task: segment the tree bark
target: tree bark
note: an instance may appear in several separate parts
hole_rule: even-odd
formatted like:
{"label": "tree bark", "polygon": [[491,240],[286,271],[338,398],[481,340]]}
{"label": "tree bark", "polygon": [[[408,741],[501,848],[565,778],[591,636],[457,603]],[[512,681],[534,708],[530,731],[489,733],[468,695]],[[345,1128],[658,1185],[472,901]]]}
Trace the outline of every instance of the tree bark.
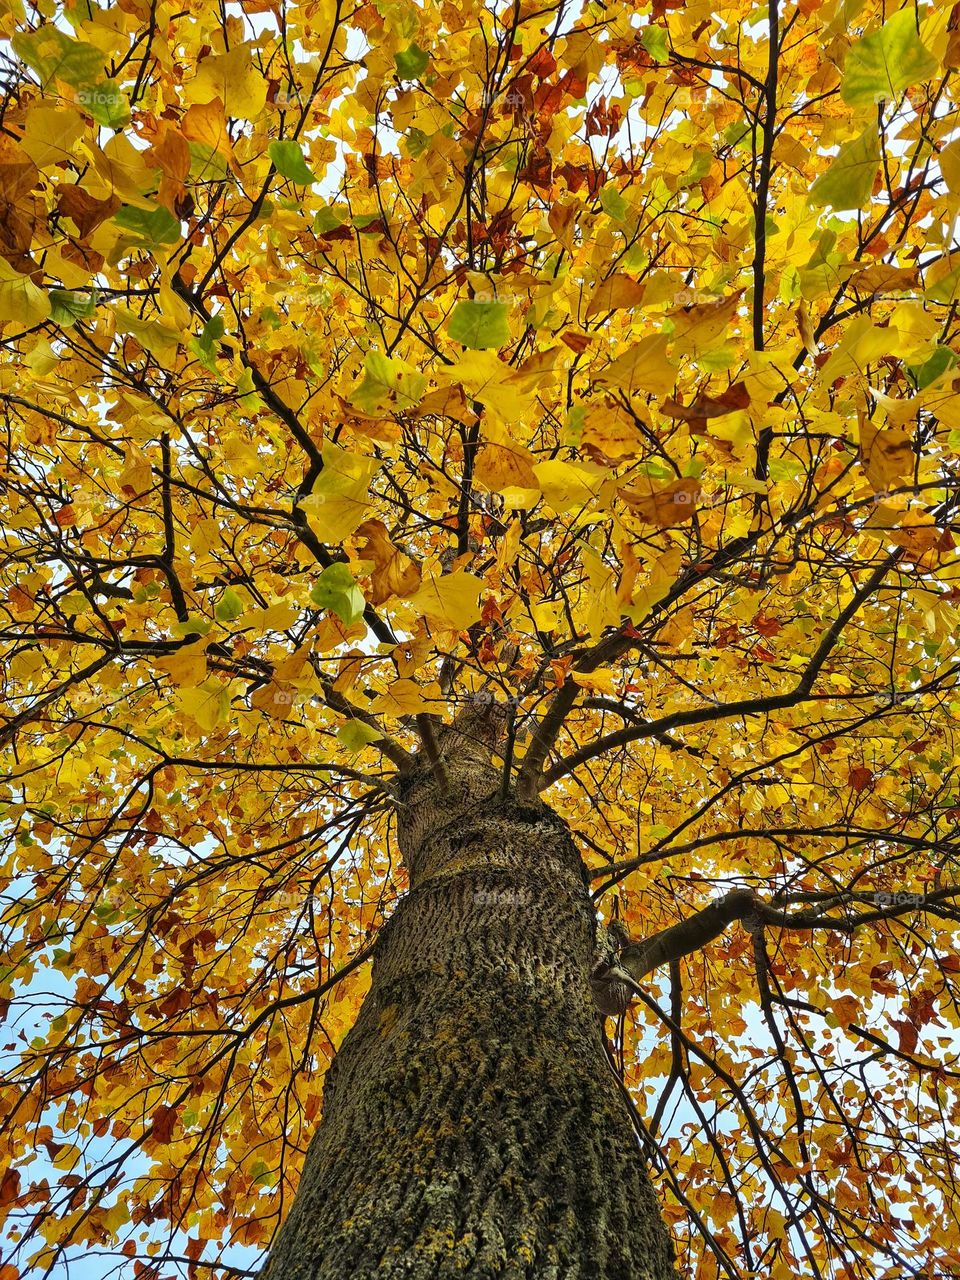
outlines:
{"label": "tree bark", "polygon": [[439,1280],[446,1277],[509,1280],[674,1280],[673,1253],[625,1101],[605,1055],[602,1025],[589,990],[596,926],[582,861],[563,821],[539,801],[527,807],[501,792],[501,771],[491,763],[489,721],[478,715],[436,735],[445,768],[438,772],[425,757],[402,783],[398,835],[411,886],[377,941],[369,993],[327,1076],[322,1120],[309,1148],[298,1192],[262,1274],[265,1280]]}

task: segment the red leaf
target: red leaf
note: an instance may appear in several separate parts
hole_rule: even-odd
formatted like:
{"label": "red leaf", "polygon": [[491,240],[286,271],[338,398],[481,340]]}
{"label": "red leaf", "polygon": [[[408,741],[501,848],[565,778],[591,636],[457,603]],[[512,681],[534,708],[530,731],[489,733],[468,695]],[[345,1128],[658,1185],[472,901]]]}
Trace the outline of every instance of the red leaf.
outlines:
{"label": "red leaf", "polygon": [[775,618],[768,617],[759,612],[753,620],[753,625],[759,634],[767,638],[776,636],[781,629],[783,624]]}

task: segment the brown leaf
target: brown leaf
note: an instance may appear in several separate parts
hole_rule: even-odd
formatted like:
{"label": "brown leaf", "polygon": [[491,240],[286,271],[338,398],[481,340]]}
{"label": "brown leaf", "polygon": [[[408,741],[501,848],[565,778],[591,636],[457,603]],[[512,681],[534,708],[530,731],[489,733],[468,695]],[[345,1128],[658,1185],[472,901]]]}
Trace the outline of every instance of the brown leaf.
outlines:
{"label": "brown leaf", "polygon": [[153,1114],[149,1136],[160,1143],[170,1143],[177,1119],[177,1108],[164,1105],[160,1105]]}
{"label": "brown leaf", "polygon": [[916,1050],[919,1038],[918,1028],[913,1022],[907,1019],[901,1020],[891,1019],[891,1025],[897,1029],[899,1038],[898,1048],[900,1052],[910,1054]]}
{"label": "brown leaf", "polygon": [[405,597],[413,594],[420,587],[421,571],[414,561],[392,544],[385,525],[379,520],[371,519],[362,523],[356,531],[356,535],[366,540],[359,550],[363,559],[374,561],[374,568],[370,576],[371,590],[367,595],[372,605],[379,605],[393,596]]}
{"label": "brown leaf", "polygon": [[739,382],[731,385],[726,391],[715,397],[704,395],[698,397],[687,407],[670,398],[661,403],[661,411],[668,416],[681,419],[688,422],[722,416],[746,408],[750,403],[750,398],[746,383]]}
{"label": "brown leaf", "polygon": [[874,774],[872,770],[863,766],[856,766],[849,771],[848,778],[848,784],[851,790],[858,793],[870,786],[874,778]]}
{"label": "brown leaf", "polygon": [[7,1168],[0,1179],[0,1209],[4,1209],[16,1201],[19,1193],[21,1178],[18,1170],[11,1168]]}
{"label": "brown leaf", "polygon": [[617,493],[641,521],[665,528],[689,521],[693,516],[701,486],[698,480],[686,477],[674,481],[660,489],[654,489],[652,483],[646,492],[638,488],[620,488]]}
{"label": "brown leaf", "polygon": [[57,206],[60,213],[72,219],[82,237],[87,237],[102,223],[113,215],[120,207],[120,201],[114,194],[104,200],[97,200],[79,185],[61,184],[57,189]]}

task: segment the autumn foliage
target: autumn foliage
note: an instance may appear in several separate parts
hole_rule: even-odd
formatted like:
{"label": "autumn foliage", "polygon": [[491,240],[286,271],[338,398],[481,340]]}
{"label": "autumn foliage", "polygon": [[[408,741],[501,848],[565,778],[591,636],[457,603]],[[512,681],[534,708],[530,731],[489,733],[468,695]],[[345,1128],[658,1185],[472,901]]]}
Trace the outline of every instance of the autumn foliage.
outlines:
{"label": "autumn foliage", "polygon": [[960,1058],[957,477],[960,466],[959,9],[871,0],[504,4],[428,0],[5,2],[0,9],[6,91],[0,134],[2,820],[1,1280],[57,1274],[77,1255],[124,1277],[251,1275],[293,1196],[328,1065],[364,996],[370,946],[406,885],[395,842],[393,773],[460,709],[496,699],[509,709],[504,774],[568,820],[591,867],[599,912],[642,939],[690,917],[733,887],[753,890],[757,907],[708,944],[649,973],[614,1039],[685,1275],[889,1279],[960,1272]]}

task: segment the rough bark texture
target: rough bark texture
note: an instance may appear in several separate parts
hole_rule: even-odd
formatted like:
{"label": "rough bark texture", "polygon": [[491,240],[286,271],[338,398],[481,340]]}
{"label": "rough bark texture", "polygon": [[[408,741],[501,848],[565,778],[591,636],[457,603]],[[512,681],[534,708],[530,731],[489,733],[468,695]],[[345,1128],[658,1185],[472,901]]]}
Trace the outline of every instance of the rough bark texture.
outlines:
{"label": "rough bark texture", "polygon": [[606,1060],[601,1024],[589,990],[595,926],[579,855],[562,821],[541,803],[527,809],[500,795],[500,772],[490,762],[488,722],[481,715],[437,735],[450,786],[441,796],[427,761],[405,784],[398,836],[412,886],[377,942],[370,992],[327,1077],[322,1122],[310,1146],[297,1196],[262,1274],[270,1280],[473,1277],[518,1280],[674,1280],[672,1251],[622,1094]]}

